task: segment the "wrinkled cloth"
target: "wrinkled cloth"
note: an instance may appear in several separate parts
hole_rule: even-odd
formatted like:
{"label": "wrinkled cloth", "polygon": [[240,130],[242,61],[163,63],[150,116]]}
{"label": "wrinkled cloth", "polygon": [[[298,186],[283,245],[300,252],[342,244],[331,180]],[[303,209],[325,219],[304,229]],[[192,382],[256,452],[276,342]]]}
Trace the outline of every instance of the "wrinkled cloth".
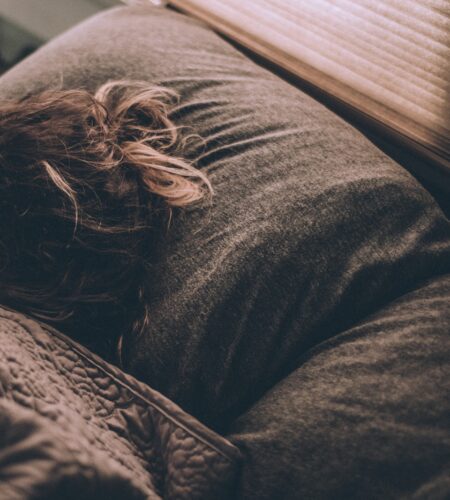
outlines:
{"label": "wrinkled cloth", "polygon": [[171,116],[190,133],[199,134],[205,142],[191,141],[185,152],[209,175],[215,191],[212,206],[179,213],[169,231],[162,230],[148,259],[152,266],[150,294],[151,325],[146,333],[138,338],[124,337],[124,367],[215,429],[223,429],[273,385],[289,373],[308,349],[356,324],[371,313],[435,275],[450,271],[450,223],[425,189],[411,175],[374,146],[357,131],[307,95],[256,65],[200,23],[165,9],[136,7],[114,9],[91,19],[53,41],[0,80],[0,95],[16,95],[49,87],[86,87],[92,90],[109,79],[140,79],[174,88],[180,95],[180,104]]}
{"label": "wrinkled cloth", "polygon": [[407,172],[362,135],[319,103],[255,64],[199,22],[163,9],[136,7],[110,10],[57,38],[0,80],[0,96],[16,96],[47,88],[96,87],[110,79],[137,79],[168,86],[180,93],[180,103],[171,116],[188,133],[199,134],[205,141],[189,142],[184,153],[209,175],[215,191],[212,206],[177,213],[170,231],[162,231],[149,258],[153,270],[150,309],[152,321],[147,333],[139,338],[125,336],[123,358],[126,369],[210,425],[227,433],[246,455],[237,498],[350,498],[391,497],[448,498],[448,449],[448,364],[444,360],[450,323],[448,315],[448,281],[441,277],[450,272],[450,224],[431,195]]}
{"label": "wrinkled cloth", "polygon": [[16,313],[0,308],[0,500],[103,499],[107,500],[231,498],[239,463],[239,451],[227,441],[214,433],[155,391],[126,375],[58,332]]}

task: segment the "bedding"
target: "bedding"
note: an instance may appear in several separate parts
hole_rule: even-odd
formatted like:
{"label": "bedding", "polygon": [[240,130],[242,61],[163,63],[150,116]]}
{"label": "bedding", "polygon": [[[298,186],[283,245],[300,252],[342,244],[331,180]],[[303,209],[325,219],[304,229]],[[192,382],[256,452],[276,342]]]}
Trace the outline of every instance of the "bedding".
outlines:
{"label": "bedding", "polygon": [[314,348],[304,355],[297,368],[259,400],[252,408],[233,423],[228,436],[240,449],[244,456],[238,498],[260,500],[281,498],[346,499],[447,499],[450,493],[450,435],[449,431],[450,397],[449,367],[450,351],[450,274],[431,280],[394,301],[353,327]]}
{"label": "bedding", "polygon": [[0,499],[11,500],[106,499],[110,500],[231,498],[239,462],[239,452],[234,446],[199,423],[161,395],[118,370],[60,333],[20,314],[0,308]]}
{"label": "bedding", "polygon": [[[244,452],[244,472],[236,498],[297,498],[297,492],[313,498],[332,498],[335,491],[357,499],[369,492],[392,497],[425,491],[433,476],[445,478],[450,434],[443,417],[448,399],[448,367],[439,354],[449,330],[448,283],[441,277],[450,272],[450,223],[433,198],[413,176],[374,146],[368,139],[309,96],[255,64],[199,22],[168,9],[145,7],[116,8],[93,18],[56,39],[0,79],[0,96],[15,97],[47,88],[97,87],[108,79],[137,79],[169,86],[181,95],[171,117],[189,133],[198,134],[203,140],[189,140],[184,153],[209,175],[216,193],[210,205],[177,213],[169,230],[162,228],[148,258],[152,268],[151,322],[147,334],[136,338],[124,334],[123,368],[214,429],[229,436]],[[404,478],[426,463],[432,464],[410,482]],[[335,392],[341,385],[350,400],[336,400]],[[442,478],[436,498],[450,490]],[[420,401],[426,387],[429,413]],[[389,416],[391,426],[379,427],[384,415]],[[365,445],[378,449],[377,454],[364,453]],[[383,361],[384,349],[391,351],[391,361]],[[363,419],[360,429],[351,434],[356,421]],[[432,296],[419,299],[431,285]],[[425,446],[428,432],[434,446]],[[396,388],[390,396],[385,388]],[[360,360],[351,361],[354,351]],[[407,429],[397,437],[398,428]]]}

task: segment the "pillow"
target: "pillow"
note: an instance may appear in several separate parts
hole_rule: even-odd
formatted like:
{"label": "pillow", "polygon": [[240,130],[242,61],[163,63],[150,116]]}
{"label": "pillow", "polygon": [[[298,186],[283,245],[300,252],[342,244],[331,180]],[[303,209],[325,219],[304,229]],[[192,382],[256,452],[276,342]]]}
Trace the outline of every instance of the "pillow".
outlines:
{"label": "pillow", "polygon": [[84,87],[92,89],[109,79],[138,79],[171,87],[180,93],[180,103],[171,116],[188,133],[199,134],[205,141],[190,141],[184,153],[209,175],[215,191],[212,205],[178,213],[169,231],[162,231],[148,258],[152,265],[151,323],[147,333],[136,339],[125,334],[123,358],[125,368],[216,429],[222,429],[295,367],[298,360],[308,349],[348,328],[424,280],[450,270],[450,224],[427,191],[408,172],[386,156],[357,131],[316,101],[252,62],[201,23],[166,9],[150,7],[123,7],[100,14],[54,40],[0,79],[0,96],[18,96],[50,87]]}
{"label": "pillow", "polygon": [[302,358],[298,368],[261,398],[249,411],[234,422],[228,436],[244,454],[243,470],[240,476],[239,499],[254,500],[313,498],[378,499],[444,499],[450,497],[450,420],[450,367],[448,361],[450,357],[450,274],[432,279],[417,289],[401,297],[352,328],[314,348]]}

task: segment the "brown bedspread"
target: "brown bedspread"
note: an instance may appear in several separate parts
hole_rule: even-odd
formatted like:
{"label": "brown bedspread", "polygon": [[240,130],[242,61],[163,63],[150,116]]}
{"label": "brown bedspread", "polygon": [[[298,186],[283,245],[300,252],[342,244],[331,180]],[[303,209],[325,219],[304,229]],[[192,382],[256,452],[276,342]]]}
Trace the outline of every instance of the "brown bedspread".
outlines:
{"label": "brown bedspread", "polygon": [[230,497],[239,458],[237,449],[228,442],[208,429],[160,394],[108,364],[61,334],[21,315],[0,308],[0,499],[102,499],[197,499]]}

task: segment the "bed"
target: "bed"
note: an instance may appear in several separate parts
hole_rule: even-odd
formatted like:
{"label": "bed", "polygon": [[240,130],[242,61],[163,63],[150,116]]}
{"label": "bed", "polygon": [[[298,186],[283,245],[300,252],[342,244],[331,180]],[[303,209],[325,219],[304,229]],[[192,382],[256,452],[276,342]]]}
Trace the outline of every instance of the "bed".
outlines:
{"label": "bed", "polygon": [[[178,213],[170,230],[154,242],[154,252],[149,256],[154,270],[151,299],[152,321],[147,335],[137,338],[124,336],[122,368],[111,368],[177,407],[203,436],[228,456],[226,481],[218,483],[220,474],[208,476],[214,494],[190,491],[188,474],[184,488],[170,490],[163,479],[153,484],[154,494],[163,498],[227,498],[245,499],[350,498],[447,498],[450,492],[449,473],[450,439],[449,424],[450,222],[433,196],[413,175],[378,148],[368,138],[309,95],[255,63],[199,21],[165,8],[139,6],[111,9],[92,18],[55,39],[0,79],[0,97],[9,99],[44,89],[82,87],[92,90],[109,79],[140,79],[177,90],[181,98],[171,115],[176,123],[204,139],[187,145],[185,154],[208,174],[216,192],[211,205]],[[124,440],[135,426],[144,425],[136,413],[116,431]],[[39,413],[39,394],[28,402],[14,401],[31,412]],[[6,353],[0,366],[9,371]],[[14,400],[14,389],[3,398]],[[133,479],[138,488],[142,475]]]}

